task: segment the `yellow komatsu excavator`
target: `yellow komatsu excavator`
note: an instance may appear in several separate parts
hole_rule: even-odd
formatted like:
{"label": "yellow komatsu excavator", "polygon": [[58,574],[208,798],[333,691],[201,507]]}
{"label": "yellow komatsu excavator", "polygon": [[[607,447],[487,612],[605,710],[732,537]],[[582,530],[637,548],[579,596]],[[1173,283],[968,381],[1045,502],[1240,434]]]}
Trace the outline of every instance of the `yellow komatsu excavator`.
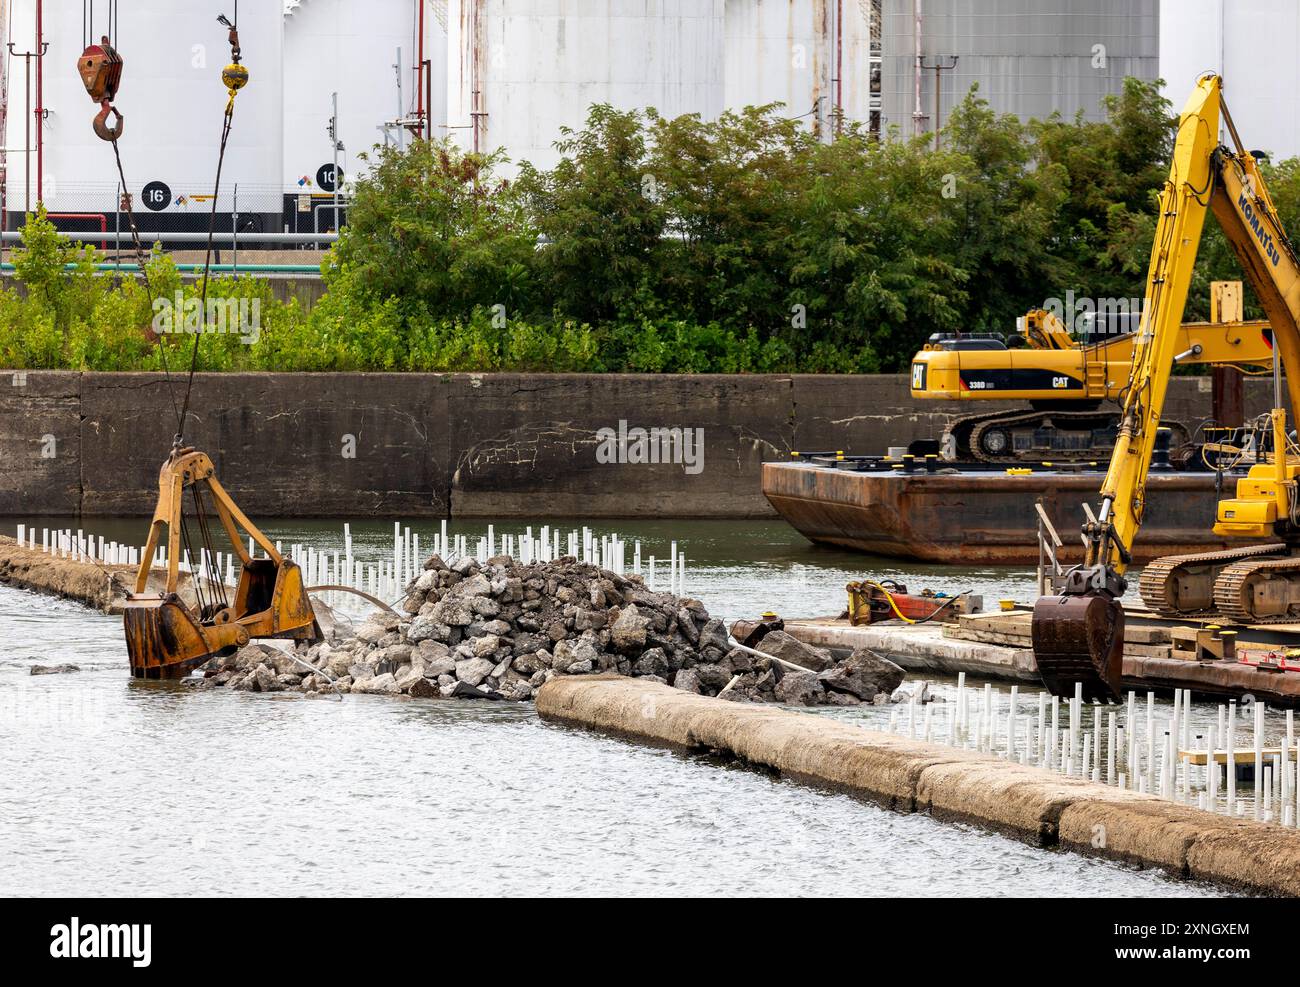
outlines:
{"label": "yellow komatsu excavator", "polygon": [[[1121,416],[1117,407],[1102,407],[1105,402],[1121,402],[1132,368],[1138,317],[1129,314],[1102,313],[1091,321],[1094,331],[1078,342],[1054,311],[1036,308],[1017,320],[1018,335],[1006,340],[990,334],[935,334],[911,363],[911,395],[918,400],[1022,401],[1031,407],[960,416],[946,427],[938,445],[939,456],[948,462],[967,461],[1009,465],[1027,462],[1106,459],[1113,448]],[[1182,363],[1240,367],[1251,373],[1264,372],[1272,363],[1272,333],[1268,321],[1226,321],[1187,323],[1177,328],[1176,360]],[[1183,423],[1166,420],[1172,450],[1188,448],[1193,432]],[[1214,295],[1240,299],[1240,282],[1217,282]]]}
{"label": "yellow komatsu excavator", "polygon": [[[1229,620],[1251,622],[1300,617],[1300,499],[1297,495],[1300,453],[1288,436],[1279,367],[1284,369],[1291,408],[1300,409],[1300,261],[1286,235],[1253,154],[1245,150],[1223,100],[1221,77],[1203,75],[1181,113],[1169,176],[1160,196],[1160,214],[1150,260],[1143,317],[1134,347],[1132,368],[1124,393],[1121,427],[1095,514],[1089,509],[1084,527],[1085,561],[1067,573],[1058,595],[1040,597],[1034,609],[1032,639],[1040,675],[1053,694],[1070,695],[1078,683],[1088,698],[1111,698],[1119,695],[1124,616],[1121,604],[1133,543],[1147,507],[1147,481],[1170,373],[1178,355],[1179,330],[1206,213],[1213,212],[1272,326],[1275,346],[1275,398],[1271,418],[1272,448],[1237,483],[1236,496],[1219,502],[1214,530],[1221,536],[1270,539],[1267,543],[1219,552],[1164,558],[1150,565],[1139,584],[1147,603],[1162,612],[1214,612]],[[1232,148],[1218,143],[1221,118],[1231,136]]]}

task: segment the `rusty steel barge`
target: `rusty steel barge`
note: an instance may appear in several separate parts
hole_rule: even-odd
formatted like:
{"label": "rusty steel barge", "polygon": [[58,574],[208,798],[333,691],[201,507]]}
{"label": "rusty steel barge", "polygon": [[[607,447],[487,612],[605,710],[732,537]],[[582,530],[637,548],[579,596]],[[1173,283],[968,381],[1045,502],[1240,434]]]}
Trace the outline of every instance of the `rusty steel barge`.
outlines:
{"label": "rusty steel barge", "polygon": [[[862,469],[854,460],[806,459],[762,465],[762,492],[778,513],[808,540],[878,555],[934,563],[1033,565],[1040,559],[1035,504],[1039,500],[1066,544],[1059,556],[1066,564],[1082,560],[1082,546],[1077,534],[1084,515],[1083,504],[1095,502],[1104,474],[1098,470],[948,471]],[[1209,551],[1229,547],[1228,541],[1214,537],[1206,520],[1214,518],[1218,497],[1214,472],[1151,472],[1149,511],[1135,545],[1135,560],[1140,563],[1162,555]]]}

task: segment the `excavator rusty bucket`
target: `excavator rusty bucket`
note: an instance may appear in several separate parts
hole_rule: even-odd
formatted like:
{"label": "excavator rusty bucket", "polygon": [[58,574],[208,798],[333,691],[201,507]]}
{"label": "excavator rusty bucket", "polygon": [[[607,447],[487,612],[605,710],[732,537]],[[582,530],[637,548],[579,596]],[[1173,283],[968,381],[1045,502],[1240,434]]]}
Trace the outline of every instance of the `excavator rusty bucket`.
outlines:
{"label": "excavator rusty bucket", "polygon": [[1124,628],[1124,611],[1119,601],[1105,594],[1046,596],[1039,598],[1034,609],[1031,627],[1033,648],[1039,674],[1051,695],[1067,698],[1074,697],[1076,683],[1082,684],[1083,699],[1108,701],[1120,698]]}
{"label": "excavator rusty bucket", "polygon": [[278,565],[269,559],[249,559],[241,573],[233,604],[204,619],[177,594],[130,594],[123,608],[124,629],[132,674],[138,678],[179,678],[210,657],[231,652],[255,638],[288,638],[314,641],[322,636],[298,566],[285,559]]}
{"label": "excavator rusty bucket", "polygon": [[[176,594],[166,596],[142,597],[133,595],[126,601],[123,614],[125,635],[132,675],[137,678],[170,679],[185,677],[193,667],[220,650],[215,639]],[[245,633],[233,643],[248,644],[249,636]],[[243,628],[231,627],[237,631]]]}
{"label": "excavator rusty bucket", "polygon": [[[258,638],[320,639],[321,633],[299,567],[275,547],[246,517],[217,480],[213,464],[207,455],[189,448],[175,449],[159,473],[159,498],[134,589],[124,605],[124,630],[132,674],[138,678],[179,678],[211,656],[228,654]],[[240,562],[239,579],[232,593],[219,566],[214,564],[215,544],[209,536],[215,520],[228,537],[230,554]],[[165,588],[160,592],[146,592],[164,530],[168,533]],[[182,509],[187,493],[192,497],[194,518],[203,539],[199,546],[190,546],[188,517]],[[182,557],[199,566],[191,570],[186,599],[182,596],[179,566]],[[247,549],[239,535],[240,527],[250,536]],[[254,546],[266,554],[258,558]]]}

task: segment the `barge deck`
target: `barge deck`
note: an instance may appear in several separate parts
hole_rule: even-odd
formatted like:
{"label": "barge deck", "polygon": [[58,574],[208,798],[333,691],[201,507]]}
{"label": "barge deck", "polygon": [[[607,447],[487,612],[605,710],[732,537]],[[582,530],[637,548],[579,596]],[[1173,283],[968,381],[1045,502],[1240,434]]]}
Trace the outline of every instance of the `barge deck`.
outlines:
{"label": "barge deck", "polygon": [[[1066,544],[1060,555],[1063,564],[1082,560],[1081,542],[1068,534],[1077,531],[1084,518],[1083,504],[1095,505],[1103,476],[1100,472],[1035,471],[1021,475],[984,471],[942,473],[865,471],[804,463],[770,463],[762,466],[762,492],[779,514],[809,541],[858,550],[875,555],[933,563],[1033,565],[1038,561],[1037,523],[1034,505],[1039,500]],[[1149,507],[1133,551],[1139,563],[1164,555],[1210,551],[1231,547],[1228,541],[1215,537],[1210,531],[1219,497],[1214,473],[1151,472]]]}

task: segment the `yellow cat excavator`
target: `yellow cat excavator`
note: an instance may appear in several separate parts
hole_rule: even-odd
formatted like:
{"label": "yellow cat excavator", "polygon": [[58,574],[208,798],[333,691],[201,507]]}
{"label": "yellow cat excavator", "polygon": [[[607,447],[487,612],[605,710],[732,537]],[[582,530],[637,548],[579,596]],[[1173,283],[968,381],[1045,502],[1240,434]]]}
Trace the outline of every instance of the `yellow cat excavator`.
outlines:
{"label": "yellow cat excavator", "polygon": [[[993,400],[1025,402],[1030,406],[961,416],[947,424],[935,450],[947,462],[979,462],[994,465],[1106,459],[1113,448],[1121,416],[1118,406],[1104,407],[1106,402],[1121,402],[1132,367],[1138,318],[1128,313],[1090,312],[1081,339],[1076,339],[1053,311],[1036,308],[1017,320],[1017,334],[1006,339],[994,334],[934,334],[911,363],[911,394],[914,399],[981,402]],[[1211,313],[1230,311],[1239,318],[1181,324],[1175,348],[1178,363],[1236,367],[1250,373],[1266,372],[1272,363],[1272,333],[1268,321],[1240,321],[1240,282],[1217,282],[1212,286]],[[1171,449],[1192,451],[1192,430],[1182,422],[1166,421]]]}
{"label": "yellow cat excavator", "polygon": [[[1300,410],[1300,261],[1283,228],[1257,164],[1257,155],[1245,150],[1223,100],[1221,77],[1203,75],[1181,113],[1169,177],[1160,196],[1160,214],[1150,260],[1142,323],[1134,345],[1132,370],[1125,388],[1120,429],[1095,515],[1090,509],[1083,527],[1086,560],[1067,573],[1058,595],[1040,597],[1033,612],[1032,639],[1040,676],[1055,695],[1071,695],[1078,682],[1087,698],[1107,699],[1119,696],[1124,617],[1121,605],[1133,542],[1147,507],[1147,479],[1171,370],[1176,360],[1180,324],[1206,213],[1213,212],[1272,326],[1275,346],[1275,405],[1269,418],[1272,445],[1237,483],[1236,496],[1219,502],[1214,530],[1221,536],[1272,539],[1266,543],[1218,552],[1164,558],[1149,565],[1139,584],[1145,601],[1160,612],[1217,614],[1225,620],[1247,622],[1293,619],[1300,615],[1300,451],[1288,435],[1278,363],[1284,369],[1291,408]],[[1221,117],[1232,140],[1231,148],[1218,143]]]}

